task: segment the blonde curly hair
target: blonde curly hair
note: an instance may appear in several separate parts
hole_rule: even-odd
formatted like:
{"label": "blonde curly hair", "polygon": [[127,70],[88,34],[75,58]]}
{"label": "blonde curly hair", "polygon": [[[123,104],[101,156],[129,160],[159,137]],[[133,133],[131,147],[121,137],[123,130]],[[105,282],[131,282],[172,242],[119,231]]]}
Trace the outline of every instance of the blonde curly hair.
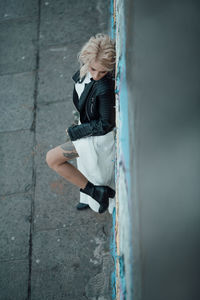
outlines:
{"label": "blonde curly hair", "polygon": [[104,67],[106,71],[111,72],[114,70],[115,64],[116,55],[115,46],[115,41],[110,38],[107,34],[99,33],[95,34],[97,35],[91,37],[88,42],[86,42],[79,53],[78,53],[77,57],[80,64],[80,78],[84,77],[88,70],[89,65],[94,62],[97,61]]}

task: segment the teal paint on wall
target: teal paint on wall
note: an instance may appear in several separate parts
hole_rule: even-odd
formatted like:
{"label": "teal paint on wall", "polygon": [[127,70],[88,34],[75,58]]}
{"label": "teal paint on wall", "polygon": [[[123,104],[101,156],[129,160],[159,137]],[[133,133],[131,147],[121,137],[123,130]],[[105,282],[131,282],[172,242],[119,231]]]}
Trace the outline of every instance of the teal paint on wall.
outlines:
{"label": "teal paint on wall", "polygon": [[129,102],[127,86],[127,73],[126,66],[127,68],[126,53],[126,28],[125,9],[124,5],[125,1],[121,0],[116,0],[116,17],[117,61],[116,91],[118,95],[118,102],[117,108],[118,120],[117,125],[119,146],[117,158],[117,186],[118,190],[119,212],[118,226],[119,230],[119,272],[120,270],[119,279],[119,300],[132,300],[132,291],[131,293],[133,278],[133,273],[131,264],[133,255],[132,242],[132,231],[130,213],[132,208],[131,189],[130,157],[130,141],[129,136],[133,133],[133,129],[129,127]]}
{"label": "teal paint on wall", "polygon": [[113,40],[115,37],[115,32],[116,34],[115,29],[114,18],[113,13],[114,15],[114,4],[113,0],[111,0],[110,3],[110,17],[111,15],[110,20],[111,27],[110,30],[110,35]]}
{"label": "teal paint on wall", "polygon": [[[116,165],[116,177],[119,193],[119,199],[120,205],[124,207],[127,214],[130,207],[130,193],[131,189],[130,184],[131,184],[130,167],[129,138],[130,131],[129,127],[128,110],[128,98],[126,74],[126,43],[125,20],[122,3],[121,1],[120,6],[123,10],[120,10],[120,34],[117,46],[118,60],[116,74],[116,90],[117,98],[119,102],[117,106],[118,110],[117,112],[119,121],[117,125],[117,129],[119,141],[119,149],[116,149],[118,154],[118,161]],[[120,255],[118,258],[117,254],[115,234],[116,216],[116,212],[114,209],[113,216],[113,222],[112,237],[110,247],[111,252],[114,262],[115,269],[112,275],[111,282],[112,280],[112,299],[116,299],[116,263],[119,262],[119,292],[120,300],[124,300],[128,299],[127,294],[126,271],[132,267],[126,266],[127,262],[127,258],[130,254],[129,239],[130,239],[129,235],[127,240],[124,245],[123,237],[120,241]],[[119,215],[118,225],[124,233],[124,229],[127,233],[130,229],[129,219],[122,215]],[[116,38],[116,28],[119,24],[114,25],[113,8],[113,0],[111,0],[110,10],[111,9],[111,23],[110,34],[111,38]],[[128,274],[130,275],[132,271],[128,270]]]}
{"label": "teal paint on wall", "polygon": [[119,96],[119,104],[120,102],[119,108],[120,124],[120,128],[118,128],[119,135],[120,149],[120,160],[124,167],[126,173],[127,185],[128,183],[127,189],[130,190],[130,177],[129,168],[130,164],[129,141],[129,136],[130,132],[129,131],[128,108],[128,95],[127,91],[126,68],[126,40],[125,19],[124,14],[125,13],[121,12],[120,26],[121,30],[120,39],[120,47],[121,47],[120,51],[120,55],[116,72],[117,72],[116,81],[116,91]]}
{"label": "teal paint on wall", "polygon": [[[111,254],[113,258],[114,264],[114,270],[111,275],[111,279],[112,295],[112,300],[115,300],[116,298],[116,264],[117,254],[116,243],[115,234],[116,216],[116,209],[114,208],[112,216],[112,224],[113,224],[111,236],[110,247]],[[111,24],[110,31],[110,36],[113,40],[115,37],[115,32],[114,19],[113,12],[114,14],[114,9],[113,0],[111,0],[110,3],[110,26]],[[116,174],[116,169],[115,172]]]}
{"label": "teal paint on wall", "polygon": [[124,256],[125,255],[123,255],[119,257],[120,274],[120,299],[122,300],[126,300],[126,287],[125,272]]}
{"label": "teal paint on wall", "polygon": [[112,293],[112,298],[113,300],[116,299],[116,265],[117,253],[116,244],[115,233],[116,215],[116,211],[114,208],[112,216],[113,218],[113,224],[111,237],[110,246],[111,255],[112,255],[114,262],[114,270],[111,275],[111,279]]}

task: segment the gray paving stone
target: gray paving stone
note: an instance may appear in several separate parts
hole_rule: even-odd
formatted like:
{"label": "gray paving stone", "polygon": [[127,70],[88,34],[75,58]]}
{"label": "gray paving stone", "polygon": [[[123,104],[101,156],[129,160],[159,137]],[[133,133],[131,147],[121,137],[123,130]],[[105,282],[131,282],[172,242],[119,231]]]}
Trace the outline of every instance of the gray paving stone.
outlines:
{"label": "gray paving stone", "polygon": [[[96,296],[104,294],[108,294],[110,287],[110,282],[109,278],[111,270],[107,261],[109,253],[107,247],[107,238],[101,230],[101,225],[96,223],[88,229],[87,224],[81,226],[76,224],[62,230],[55,230],[39,232],[34,235],[33,242],[33,255],[32,278],[32,299],[72,299],[83,299],[88,293],[90,300],[90,296],[93,296],[93,292],[96,291]],[[101,278],[101,283],[97,284],[98,288],[93,287],[92,292],[91,291],[91,284],[95,279],[97,277]],[[102,266],[104,260],[107,264]],[[48,251],[48,256],[46,255]]]}
{"label": "gray paving stone", "polygon": [[31,71],[35,69],[36,63],[36,57],[35,42],[37,35],[37,19],[32,19],[30,20],[21,20],[5,21],[0,23],[0,41],[1,39],[0,48],[0,74],[4,74]]}
{"label": "gray paving stone", "polygon": [[88,1],[86,6],[84,1],[79,0],[75,1],[65,1],[59,0],[57,1],[48,1],[49,5],[45,5],[45,1],[41,2],[43,3],[41,11],[41,29],[40,42],[42,46],[47,45],[63,44],[68,45],[75,42],[79,41],[81,45],[87,41],[90,36],[98,32],[107,31],[107,24],[109,9],[107,5],[107,1],[98,1],[94,0]]}
{"label": "gray paving stone", "polygon": [[17,194],[15,195],[3,197],[5,196],[0,196],[0,204],[1,208],[0,213],[0,233],[1,239],[0,256],[0,260],[19,259],[24,259],[28,257],[29,247],[29,242],[30,224],[29,220],[31,213],[31,196],[26,194]]}
{"label": "gray paving stone", "polygon": [[72,122],[72,113],[70,114],[72,107],[72,103],[65,101],[67,102],[53,103],[49,105],[40,105],[37,114],[36,129],[36,136],[37,144],[35,148],[36,176],[35,212],[36,216],[35,223],[36,228],[49,228],[62,227],[66,220],[66,213],[69,209],[68,205],[68,201],[74,201],[74,206],[78,201],[78,189],[71,185],[49,168],[46,162],[46,155],[47,151],[56,146],[66,142],[66,135],[65,130]]}
{"label": "gray paving stone", "polygon": [[78,195],[78,191],[71,185],[60,178],[56,174],[52,174],[53,171],[49,169],[42,173],[37,173],[36,197],[35,200],[35,216],[34,225],[37,230],[53,228],[58,228],[65,227],[67,222],[73,222],[74,220],[73,216],[77,213],[75,207],[79,200]]}
{"label": "gray paving stone", "polygon": [[39,149],[48,150],[50,146],[54,147],[58,145],[62,144],[66,142],[66,134],[65,130],[73,123],[73,116],[72,112],[74,108],[72,101],[72,99],[65,101],[56,103],[52,103],[47,105],[40,105],[37,110],[36,129],[36,137],[37,143],[36,147],[39,148],[37,152],[39,154],[44,152],[39,151]]}
{"label": "gray paving stone", "polygon": [[28,275],[29,271],[28,267],[29,265],[28,260],[18,260],[20,261],[15,261],[1,262],[0,275],[0,300],[26,300],[27,298],[28,284]]}
{"label": "gray paving stone", "polygon": [[[49,15],[57,15],[58,17],[64,15],[72,15],[76,18],[78,14],[80,19],[81,18],[85,19],[85,21],[89,22],[90,20],[91,14],[93,10],[93,16],[96,16],[98,11],[98,20],[101,20],[103,24],[107,26],[109,14],[109,1],[101,0],[90,0],[87,4],[84,2],[80,0],[68,0],[67,2],[62,0],[52,1],[48,1],[42,0],[42,10],[41,19],[45,19],[49,18]],[[87,12],[87,19],[85,18],[85,14],[83,14]]]}
{"label": "gray paving stone", "polygon": [[61,46],[51,47],[47,49],[42,49],[40,52],[40,66],[39,75],[38,98],[38,103],[43,102],[54,102],[58,100],[66,100],[71,101],[72,97],[73,87],[73,81],[71,78],[78,68],[79,67],[76,56],[79,50],[80,50],[78,45],[71,44],[66,46]]}
{"label": "gray paving stone", "polygon": [[20,131],[5,133],[0,133],[0,183],[1,189],[0,194],[2,195],[28,191],[32,185],[32,178],[33,158],[32,160],[33,152],[33,133],[27,130]]}
{"label": "gray paving stone", "polygon": [[0,132],[7,131],[23,129],[30,129],[33,121],[33,115],[34,97],[33,99],[34,91],[34,82],[35,78],[33,73],[25,73],[21,74],[9,75],[0,76],[0,109],[1,113],[0,124]]}
{"label": "gray paving stone", "polygon": [[14,0],[16,1],[10,0],[1,0],[0,3],[0,20],[3,19],[3,20],[13,18],[25,17],[29,16],[36,16],[38,12],[38,5],[37,1],[33,0],[28,0],[30,1],[24,0]]}
{"label": "gray paving stone", "polygon": [[36,194],[35,203],[35,216],[34,225],[36,230],[40,230],[52,228],[57,228],[66,227],[68,223],[69,225],[78,224],[82,227],[82,224],[90,224],[90,218],[95,222],[102,222],[103,224],[111,217],[108,212],[103,215],[99,215],[91,210],[89,209],[83,212],[77,211],[76,206],[79,201],[79,193],[78,189],[71,184],[66,181],[58,175],[53,171],[49,169],[42,173],[41,168],[37,175]]}

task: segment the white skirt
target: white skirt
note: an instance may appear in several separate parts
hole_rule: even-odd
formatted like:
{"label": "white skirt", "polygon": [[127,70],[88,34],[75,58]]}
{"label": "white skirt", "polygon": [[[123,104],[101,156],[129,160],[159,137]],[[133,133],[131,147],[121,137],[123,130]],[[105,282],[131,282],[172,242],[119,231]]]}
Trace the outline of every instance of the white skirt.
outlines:
{"label": "white skirt", "polygon": [[[115,189],[115,132],[114,130],[104,135],[98,136],[92,136],[79,139],[73,142],[74,145],[79,156],[77,159],[77,166],[81,173],[83,173],[86,178],[95,185],[107,185],[114,189]],[[88,204],[93,211],[98,212],[99,207],[99,203],[89,196],[83,193],[80,193],[80,203]],[[108,210],[111,215],[115,206],[115,198],[111,199],[110,197]]]}

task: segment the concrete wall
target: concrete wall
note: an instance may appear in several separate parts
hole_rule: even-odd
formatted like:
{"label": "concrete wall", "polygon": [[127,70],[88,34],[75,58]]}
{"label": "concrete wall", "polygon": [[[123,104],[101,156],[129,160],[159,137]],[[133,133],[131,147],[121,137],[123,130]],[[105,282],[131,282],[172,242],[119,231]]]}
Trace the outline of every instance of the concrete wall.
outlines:
{"label": "concrete wall", "polygon": [[200,45],[199,41],[200,23],[200,5],[198,1],[177,0],[162,2],[154,0],[148,1],[116,0],[117,75],[117,109],[118,137],[117,180],[118,196],[116,229],[117,235],[118,262],[117,267],[117,299],[140,299],[144,300],[185,299],[199,299],[198,281],[199,275],[198,269],[200,246],[199,240],[200,232],[200,190],[199,186],[200,160],[200,120],[199,115],[200,107],[199,62]]}

